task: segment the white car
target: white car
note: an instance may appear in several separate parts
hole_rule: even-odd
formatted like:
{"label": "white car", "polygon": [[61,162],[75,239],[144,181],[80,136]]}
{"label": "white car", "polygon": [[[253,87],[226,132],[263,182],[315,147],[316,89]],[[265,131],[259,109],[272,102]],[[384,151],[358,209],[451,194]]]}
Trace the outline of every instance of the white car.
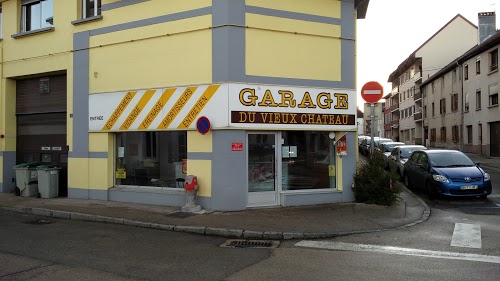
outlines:
{"label": "white car", "polygon": [[402,177],[404,173],[404,165],[412,153],[413,151],[426,150],[428,149],[424,146],[420,145],[405,145],[401,146],[397,146],[393,148],[390,155],[387,159],[388,166],[392,170],[396,170],[397,174]]}

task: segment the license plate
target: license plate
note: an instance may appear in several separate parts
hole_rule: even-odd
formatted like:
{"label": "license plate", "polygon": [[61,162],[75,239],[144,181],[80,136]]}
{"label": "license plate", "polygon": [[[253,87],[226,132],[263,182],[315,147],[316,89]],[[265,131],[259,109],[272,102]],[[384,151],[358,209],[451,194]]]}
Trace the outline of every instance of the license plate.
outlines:
{"label": "license plate", "polygon": [[468,186],[463,186],[462,185],[461,190],[467,190],[476,189],[479,187],[476,185],[466,185]]}

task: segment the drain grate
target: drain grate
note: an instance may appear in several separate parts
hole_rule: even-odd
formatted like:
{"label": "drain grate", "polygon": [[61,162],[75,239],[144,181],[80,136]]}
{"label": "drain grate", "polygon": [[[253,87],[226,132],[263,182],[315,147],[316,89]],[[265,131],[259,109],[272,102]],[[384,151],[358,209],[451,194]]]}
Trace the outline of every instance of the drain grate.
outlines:
{"label": "drain grate", "polygon": [[263,240],[227,240],[223,245],[222,243],[221,247],[240,248],[275,248],[279,245],[279,241]]}
{"label": "drain grate", "polygon": [[166,215],[167,217],[178,218],[187,218],[195,215],[194,213],[184,212],[174,212]]}
{"label": "drain grate", "polygon": [[25,222],[26,224],[39,225],[43,225],[55,223],[55,221],[51,220],[44,219],[41,219],[37,220],[33,220]]}

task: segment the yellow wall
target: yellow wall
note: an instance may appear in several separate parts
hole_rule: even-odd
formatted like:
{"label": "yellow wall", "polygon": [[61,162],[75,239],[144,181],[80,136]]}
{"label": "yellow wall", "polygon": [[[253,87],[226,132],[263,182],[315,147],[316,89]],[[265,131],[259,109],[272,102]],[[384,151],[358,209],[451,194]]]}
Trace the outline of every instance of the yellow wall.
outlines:
{"label": "yellow wall", "polygon": [[146,88],[210,83],[212,78],[212,43],[211,30],[207,29],[211,22],[211,16],[204,16],[195,18],[166,23],[135,29],[122,31],[91,37],[90,42],[91,47],[90,54],[90,93]]}
{"label": "yellow wall", "polygon": [[313,5],[311,1],[295,0],[271,0],[273,1],[265,0],[246,0],[246,5],[273,9],[294,12],[307,14],[321,16],[336,18],[340,18],[341,14],[341,0],[314,0]]}
{"label": "yellow wall", "polygon": [[341,31],[340,26],[267,16],[251,14],[246,14],[246,23],[248,27],[246,31],[246,75],[293,78],[337,81],[341,80],[341,42],[340,37]]}
{"label": "yellow wall", "polygon": [[188,152],[212,152],[212,133],[211,131],[204,135],[202,135],[196,131],[188,131],[187,134],[187,140]]}
{"label": "yellow wall", "polygon": [[197,177],[199,187],[199,191],[197,192],[197,196],[207,197],[211,197],[211,193],[212,189],[211,185],[212,179],[212,166],[210,160],[188,160],[187,167],[187,175],[196,175]]}

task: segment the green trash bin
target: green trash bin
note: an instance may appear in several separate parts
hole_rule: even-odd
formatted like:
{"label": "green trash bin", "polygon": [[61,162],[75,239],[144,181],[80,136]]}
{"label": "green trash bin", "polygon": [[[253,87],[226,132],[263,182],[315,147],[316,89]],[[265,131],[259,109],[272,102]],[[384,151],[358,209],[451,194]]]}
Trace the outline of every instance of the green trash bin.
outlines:
{"label": "green trash bin", "polygon": [[40,163],[34,162],[30,162],[28,163],[22,163],[14,166],[16,181],[16,186],[19,190],[19,195],[26,197],[38,197],[38,174],[36,168]]}
{"label": "green trash bin", "polygon": [[61,168],[56,166],[50,165],[41,165],[36,167],[38,174],[38,189],[41,198],[54,198],[58,197],[59,193],[59,171]]}

